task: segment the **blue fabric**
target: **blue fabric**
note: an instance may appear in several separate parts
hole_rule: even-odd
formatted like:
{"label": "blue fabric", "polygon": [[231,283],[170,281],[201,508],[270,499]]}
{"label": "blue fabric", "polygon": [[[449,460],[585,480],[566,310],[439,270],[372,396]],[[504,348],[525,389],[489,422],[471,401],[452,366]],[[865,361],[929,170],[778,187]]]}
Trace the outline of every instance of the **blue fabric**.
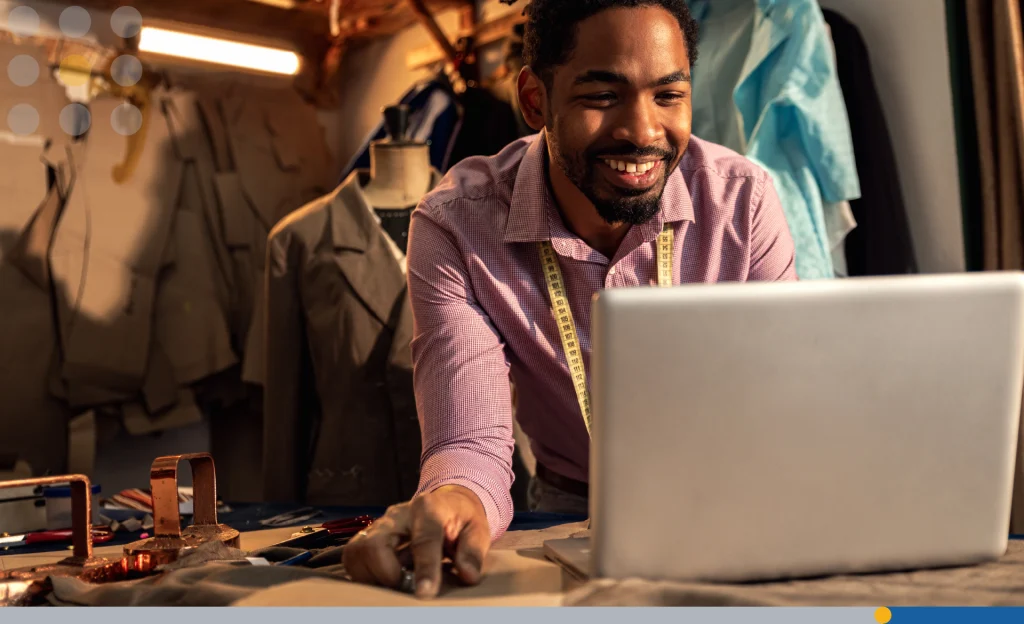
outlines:
{"label": "blue fabric", "polygon": [[786,215],[796,248],[796,270],[801,279],[835,278],[825,212],[841,202],[861,197],[846,107],[838,80],[831,43],[820,7],[815,0],[689,0],[691,11],[701,26],[700,56],[693,72],[693,134],[744,154],[771,174]]}
{"label": "blue fabric", "polygon": [[[440,172],[447,171],[450,151],[458,132],[461,117],[458,105],[450,88],[438,79],[416,85],[403,96],[399,103],[409,106],[409,137],[417,140],[429,142],[431,165]],[[347,165],[338,183],[342,183],[355,169],[368,169],[370,165],[370,142],[383,139],[388,135],[383,121],[372,131],[360,150]]]}

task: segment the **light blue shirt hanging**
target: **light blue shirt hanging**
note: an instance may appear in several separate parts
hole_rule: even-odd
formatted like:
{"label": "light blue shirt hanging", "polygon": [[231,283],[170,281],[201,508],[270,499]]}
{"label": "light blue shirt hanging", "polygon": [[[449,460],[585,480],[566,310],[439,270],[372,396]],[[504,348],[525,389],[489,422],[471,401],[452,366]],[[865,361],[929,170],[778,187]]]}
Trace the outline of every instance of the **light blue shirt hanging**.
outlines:
{"label": "light blue shirt hanging", "polygon": [[847,114],[836,72],[832,44],[817,0],[689,0],[690,9],[701,28],[699,57],[693,73],[693,134],[740,152],[767,170],[773,176],[796,246],[796,269],[801,280],[835,277],[829,227],[826,211],[840,209],[841,203],[861,196]]}

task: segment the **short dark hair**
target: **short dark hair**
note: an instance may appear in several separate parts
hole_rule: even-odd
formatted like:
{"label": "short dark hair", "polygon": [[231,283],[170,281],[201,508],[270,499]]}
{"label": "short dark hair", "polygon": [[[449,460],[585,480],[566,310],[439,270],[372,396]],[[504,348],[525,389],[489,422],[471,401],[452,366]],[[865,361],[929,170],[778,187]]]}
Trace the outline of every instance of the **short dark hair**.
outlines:
{"label": "short dark hair", "polygon": [[567,62],[575,48],[579,23],[607,9],[618,8],[661,7],[677,18],[684,37],[691,67],[696,64],[698,53],[699,27],[689,10],[686,0],[532,0],[525,10],[527,21],[524,36],[523,61],[548,83],[554,68]]}

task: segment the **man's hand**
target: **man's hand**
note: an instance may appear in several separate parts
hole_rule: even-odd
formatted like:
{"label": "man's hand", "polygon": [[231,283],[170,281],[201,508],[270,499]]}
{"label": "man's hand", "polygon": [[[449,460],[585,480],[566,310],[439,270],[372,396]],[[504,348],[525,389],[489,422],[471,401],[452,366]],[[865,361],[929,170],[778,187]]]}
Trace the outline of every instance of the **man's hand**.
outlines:
{"label": "man's hand", "polygon": [[346,570],[354,581],[398,588],[402,579],[402,563],[397,549],[407,541],[411,555],[416,584],[416,595],[421,598],[434,598],[440,589],[442,560],[446,555],[454,561],[455,572],[464,583],[475,585],[481,580],[483,562],[490,546],[490,531],[484,508],[475,492],[460,486],[445,486],[433,492],[415,497],[412,501],[391,507],[383,517],[373,523],[369,529],[352,539],[344,549],[343,562]]}

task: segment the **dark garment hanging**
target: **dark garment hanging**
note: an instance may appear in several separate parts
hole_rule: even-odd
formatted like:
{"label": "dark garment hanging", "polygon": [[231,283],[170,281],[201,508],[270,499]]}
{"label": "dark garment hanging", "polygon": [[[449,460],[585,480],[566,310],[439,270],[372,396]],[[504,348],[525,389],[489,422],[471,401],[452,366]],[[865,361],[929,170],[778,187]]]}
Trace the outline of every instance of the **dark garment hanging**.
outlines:
{"label": "dark garment hanging", "polygon": [[840,14],[827,9],[822,11],[830,29],[836,53],[837,71],[848,114],[861,188],[861,198],[849,202],[858,226],[846,237],[845,248],[849,276],[892,275],[918,272],[910,231],[891,139],[871,70],[867,48],[858,29]]}
{"label": "dark garment hanging", "polygon": [[[429,143],[431,166],[443,173],[449,165],[450,149],[457,133],[461,115],[456,97],[448,80],[442,72],[430,80],[414,85],[397,103],[409,107],[408,128],[408,137]],[[340,182],[346,181],[353,171],[370,168],[370,145],[373,141],[382,140],[388,136],[386,126],[383,119],[369,135],[358,152],[351,160],[343,171]]]}
{"label": "dark garment hanging", "polygon": [[[511,105],[481,87],[469,87],[461,94],[455,94],[450,82],[442,72],[429,81],[416,85],[401,98],[400,103],[409,106],[409,136],[430,142],[431,165],[443,174],[457,163],[471,156],[492,156],[520,136],[515,114]],[[383,121],[373,132],[346,168],[342,179],[346,179],[354,170],[370,168],[369,148],[372,141],[384,139],[387,135]]]}
{"label": "dark garment hanging", "polygon": [[519,130],[513,110],[509,103],[498,98],[488,90],[480,87],[468,87],[459,99],[463,114],[448,163],[449,168],[461,161],[472,156],[493,156],[519,137]]}
{"label": "dark garment hanging", "polygon": [[408,236],[412,213],[416,206],[414,206],[404,209],[374,209],[375,213],[381,221],[381,227],[384,231],[395,243],[403,253],[407,253]]}

